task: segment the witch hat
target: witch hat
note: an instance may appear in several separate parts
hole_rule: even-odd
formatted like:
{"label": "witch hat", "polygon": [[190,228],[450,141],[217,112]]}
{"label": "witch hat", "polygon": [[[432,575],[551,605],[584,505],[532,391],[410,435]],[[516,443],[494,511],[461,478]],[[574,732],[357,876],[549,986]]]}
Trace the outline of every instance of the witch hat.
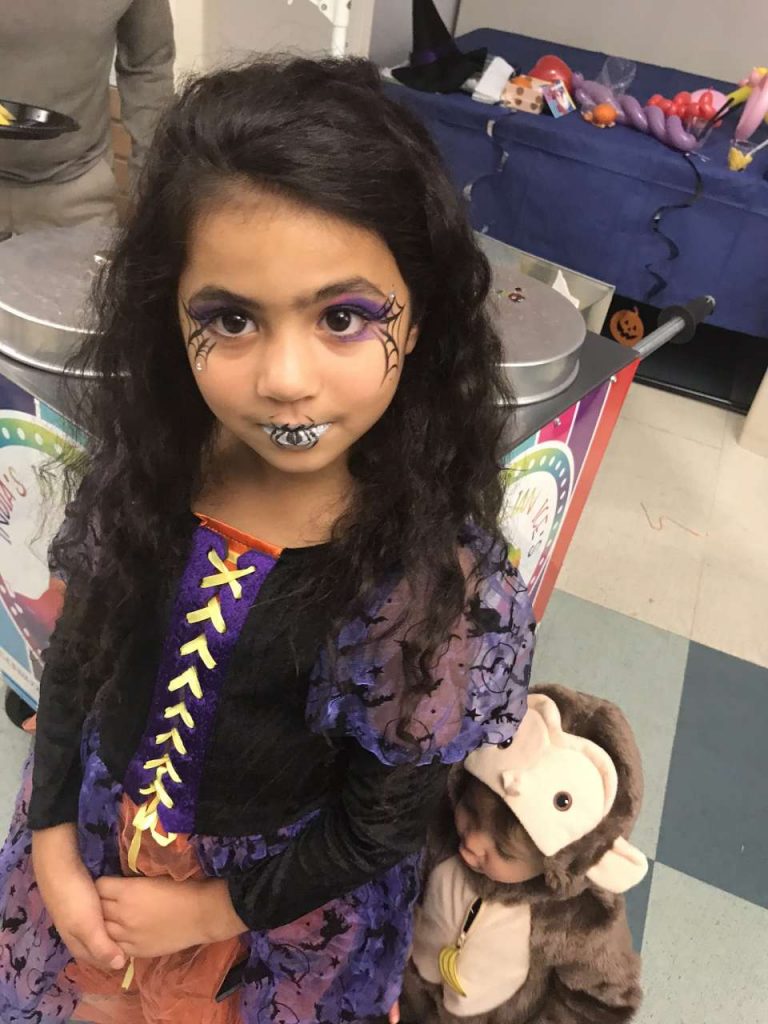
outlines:
{"label": "witch hat", "polygon": [[458,91],[466,80],[482,72],[484,68],[487,52],[485,48],[466,53],[459,50],[435,6],[433,0],[413,0],[413,46],[408,67],[394,69],[392,73],[397,80],[410,87],[426,92],[449,92]]}

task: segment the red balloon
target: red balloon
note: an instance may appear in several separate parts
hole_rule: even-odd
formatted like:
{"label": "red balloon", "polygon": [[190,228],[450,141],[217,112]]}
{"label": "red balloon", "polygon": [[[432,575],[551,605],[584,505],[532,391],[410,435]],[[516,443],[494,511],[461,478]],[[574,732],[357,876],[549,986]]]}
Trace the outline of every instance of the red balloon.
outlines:
{"label": "red balloon", "polygon": [[665,102],[662,95],[657,93],[652,96],[648,101],[646,105],[651,106],[656,106],[661,107],[663,102]]}
{"label": "red balloon", "polygon": [[700,104],[695,102],[689,102],[684,105],[683,116],[683,120],[691,120],[707,115],[702,115],[700,109]]}
{"label": "red balloon", "polygon": [[674,103],[679,103],[683,105],[690,103],[692,98],[690,92],[682,91],[674,97]]}
{"label": "red balloon", "polygon": [[550,54],[541,57],[530,71],[529,75],[536,78],[549,81],[562,80],[569,93],[572,92],[572,72],[568,65],[558,57]]}
{"label": "red balloon", "polygon": [[711,91],[706,91],[701,97],[699,101],[699,115],[701,118],[709,120],[717,113],[714,103],[713,95]]}

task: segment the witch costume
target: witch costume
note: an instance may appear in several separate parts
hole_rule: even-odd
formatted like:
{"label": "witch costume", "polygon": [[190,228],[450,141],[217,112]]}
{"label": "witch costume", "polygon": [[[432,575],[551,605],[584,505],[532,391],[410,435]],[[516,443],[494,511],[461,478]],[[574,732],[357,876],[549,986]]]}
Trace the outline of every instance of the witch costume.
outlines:
{"label": "witch costume", "polygon": [[[442,795],[448,768],[482,744],[508,742],[525,712],[534,636],[531,602],[504,549],[468,527],[460,538],[459,556],[467,581],[466,610],[430,669],[431,683],[409,715],[409,736],[397,727],[405,710],[403,652],[416,601],[397,572],[381,582],[368,614],[348,622],[336,636],[332,658],[326,644],[333,617],[328,601],[296,623],[290,597],[325,547],[276,550],[211,519],[189,517],[189,556],[179,579],[157,582],[155,606],[147,606],[145,628],[116,653],[115,671],[87,718],[80,712],[61,639],[54,632],[44,673],[37,739],[0,860],[0,1020],[5,1024],[66,1024],[71,1018],[106,1024],[189,1020],[202,1024],[329,1024],[366,1021],[384,1015],[397,997],[411,941],[413,909],[419,893],[422,850],[429,816]],[[128,972],[104,972],[74,962],[42,903],[31,865],[31,831],[76,822],[81,856],[90,875],[226,879],[235,909],[250,930],[235,939],[152,959],[131,961]],[[241,973],[233,994],[216,1002],[233,970]]]}

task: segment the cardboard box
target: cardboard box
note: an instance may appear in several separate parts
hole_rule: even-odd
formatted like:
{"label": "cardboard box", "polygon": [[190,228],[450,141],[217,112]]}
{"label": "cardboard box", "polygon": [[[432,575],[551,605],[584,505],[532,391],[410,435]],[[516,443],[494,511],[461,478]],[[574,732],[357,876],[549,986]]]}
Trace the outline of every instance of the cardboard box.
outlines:
{"label": "cardboard box", "polygon": [[544,106],[544,100],[543,89],[552,83],[529,76],[519,76],[510,80],[505,88],[501,101],[503,105],[512,109],[535,114],[540,114]]}

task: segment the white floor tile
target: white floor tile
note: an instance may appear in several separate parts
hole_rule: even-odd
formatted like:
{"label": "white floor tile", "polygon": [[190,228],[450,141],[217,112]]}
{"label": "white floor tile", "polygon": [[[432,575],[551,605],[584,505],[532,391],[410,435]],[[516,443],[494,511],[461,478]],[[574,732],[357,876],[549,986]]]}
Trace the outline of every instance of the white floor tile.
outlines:
{"label": "white floor tile", "polygon": [[768,958],[765,953],[768,933],[768,911],[657,863],[654,869],[643,948],[645,1001],[635,1024],[763,1024],[766,1020],[766,994],[768,990]]}
{"label": "white floor tile", "polygon": [[734,560],[733,566],[728,566],[723,559],[713,563],[705,561],[699,587],[692,630],[692,640],[768,668],[768,572],[749,573],[755,564],[745,566],[747,571],[741,572],[742,562]]}
{"label": "white floor tile", "polygon": [[728,414],[726,410],[638,383],[633,382],[622,410],[622,418],[639,422],[674,435],[696,441],[709,446],[718,448],[722,445]]}
{"label": "white floor tile", "polygon": [[730,566],[737,572],[746,570],[749,575],[763,579],[768,587],[768,459],[744,449],[737,443],[731,432],[731,423],[721,455],[709,531],[708,560]]}
{"label": "white floor tile", "polygon": [[691,635],[694,640],[746,660],[768,667],[768,460],[741,447],[738,442],[744,418],[730,413],[726,426],[707,544],[697,598]]}
{"label": "white floor tile", "polygon": [[718,448],[677,436],[633,420],[619,421],[564,564],[557,586],[565,591],[684,636],[690,636],[714,499],[720,455]]}

